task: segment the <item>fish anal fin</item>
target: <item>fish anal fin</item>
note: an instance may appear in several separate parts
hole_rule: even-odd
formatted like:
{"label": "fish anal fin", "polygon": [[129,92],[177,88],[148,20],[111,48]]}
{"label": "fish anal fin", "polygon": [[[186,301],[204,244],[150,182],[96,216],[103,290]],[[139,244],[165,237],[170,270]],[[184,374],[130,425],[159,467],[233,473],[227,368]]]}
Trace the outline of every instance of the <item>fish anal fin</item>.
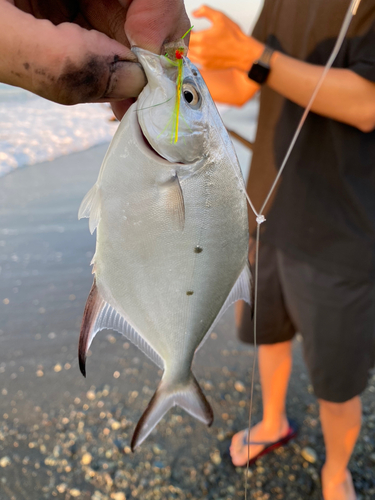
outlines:
{"label": "fish anal fin", "polygon": [[163,378],[160,384],[139,421],[132,437],[131,448],[133,450],[143,442],[171,407],[178,405],[191,415],[205,424],[211,427],[213,420],[213,412],[211,407],[201,389],[192,372],[187,384],[182,386],[179,384],[175,386],[167,384]]}
{"label": "fish anal fin", "polygon": [[177,173],[168,180],[164,182],[159,185],[159,193],[161,198],[161,202],[165,209],[168,215],[177,226],[180,231],[184,231],[185,221],[185,206],[182,188]]}
{"label": "fish anal fin", "polygon": [[207,339],[225,312],[231,305],[240,300],[247,302],[253,308],[253,281],[248,261],[240,274],[240,275],[224,303],[213,323],[196,350],[199,350]]}
{"label": "fish anal fin", "polygon": [[132,327],[127,319],[102,298],[97,288],[95,277],[86,305],[83,317],[79,342],[79,348],[78,353],[80,370],[85,377],[86,371],[85,365],[87,352],[96,334],[103,329],[112,329],[122,334],[145,354],[160,368],[164,369],[164,362],[162,358],[148,342]]}

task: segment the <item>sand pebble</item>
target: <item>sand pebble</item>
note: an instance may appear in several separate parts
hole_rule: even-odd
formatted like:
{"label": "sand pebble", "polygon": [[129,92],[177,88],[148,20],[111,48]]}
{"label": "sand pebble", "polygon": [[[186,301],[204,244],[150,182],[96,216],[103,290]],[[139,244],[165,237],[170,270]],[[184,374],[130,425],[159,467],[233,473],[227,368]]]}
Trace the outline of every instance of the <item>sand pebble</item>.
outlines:
{"label": "sand pebble", "polygon": [[0,467],[4,468],[11,464],[11,459],[7,456],[0,458]]}
{"label": "sand pebble", "polygon": [[86,397],[90,400],[94,400],[96,396],[94,391],[90,390],[86,393]]}
{"label": "sand pebble", "polygon": [[59,363],[54,366],[54,371],[57,373],[61,371],[62,369],[61,363],[60,365]]}
{"label": "sand pebble", "polygon": [[215,450],[214,452],[210,454],[211,461],[216,465],[218,465],[222,462],[221,457],[219,450]]}
{"label": "sand pebble", "polygon": [[315,450],[310,447],[306,447],[302,449],[301,454],[304,459],[308,462],[311,463],[315,463],[317,460],[317,455],[315,451]]}
{"label": "sand pebble", "polygon": [[126,500],[126,497],[124,493],[122,492],[118,492],[116,493],[112,493],[111,495],[111,499],[116,500]]}
{"label": "sand pebble", "polygon": [[238,381],[236,381],[234,385],[235,390],[238,392],[242,393],[246,391],[246,387],[245,386],[242,382]]}
{"label": "sand pebble", "polygon": [[63,493],[65,492],[67,488],[67,484],[66,483],[62,483],[58,485],[57,486],[56,488],[59,493]]}
{"label": "sand pebble", "polygon": [[81,491],[75,488],[72,489],[71,488],[69,492],[72,497],[76,498],[80,496],[81,495]]}
{"label": "sand pebble", "polygon": [[84,465],[89,465],[91,463],[92,459],[92,455],[90,453],[86,452],[87,453],[84,453],[81,459],[81,463]]}

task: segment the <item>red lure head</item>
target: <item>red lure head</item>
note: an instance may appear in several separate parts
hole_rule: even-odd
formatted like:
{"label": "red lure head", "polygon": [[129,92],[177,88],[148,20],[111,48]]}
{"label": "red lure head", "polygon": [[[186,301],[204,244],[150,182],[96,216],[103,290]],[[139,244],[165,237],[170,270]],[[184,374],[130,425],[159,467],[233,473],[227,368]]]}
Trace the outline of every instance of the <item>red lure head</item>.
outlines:
{"label": "red lure head", "polygon": [[183,58],[184,54],[184,53],[183,49],[176,49],[175,54],[175,56],[177,60],[181,60]]}

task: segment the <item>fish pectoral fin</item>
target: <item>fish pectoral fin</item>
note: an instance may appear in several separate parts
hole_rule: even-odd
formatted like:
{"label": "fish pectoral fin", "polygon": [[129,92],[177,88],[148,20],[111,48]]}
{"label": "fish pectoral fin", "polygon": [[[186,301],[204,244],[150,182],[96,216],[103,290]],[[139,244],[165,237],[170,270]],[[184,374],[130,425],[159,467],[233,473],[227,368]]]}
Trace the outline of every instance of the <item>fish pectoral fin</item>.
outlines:
{"label": "fish pectoral fin", "polygon": [[145,354],[160,368],[164,369],[164,362],[160,355],[150,345],[130,324],[127,319],[102,298],[97,288],[95,278],[88,298],[86,304],[81,327],[78,355],[81,373],[86,377],[86,358],[87,352],[95,336],[100,330],[107,329],[112,329],[122,334]]}
{"label": "fish pectoral fin", "polygon": [[78,214],[78,219],[85,218],[89,218],[89,228],[92,235],[99,223],[101,214],[101,206],[100,191],[97,184],[94,185],[89,191],[84,198],[80,206]]}
{"label": "fish pectoral fin", "polygon": [[160,200],[168,215],[174,223],[176,223],[179,230],[183,232],[185,224],[185,206],[182,188],[177,174],[176,174],[167,181],[159,184],[159,190]]}
{"label": "fish pectoral fin", "polygon": [[199,345],[197,349],[198,351],[200,349],[210,335],[225,312],[230,306],[239,300],[243,300],[253,307],[253,281],[250,269],[249,263],[247,262],[241,273],[215,319]]}
{"label": "fish pectoral fin", "polygon": [[201,389],[192,372],[187,384],[181,387],[181,385],[174,386],[169,385],[162,380],[137,425],[132,438],[131,447],[132,451],[144,441],[171,407],[178,405],[191,415],[205,424],[211,426],[213,422],[213,412],[211,407]]}

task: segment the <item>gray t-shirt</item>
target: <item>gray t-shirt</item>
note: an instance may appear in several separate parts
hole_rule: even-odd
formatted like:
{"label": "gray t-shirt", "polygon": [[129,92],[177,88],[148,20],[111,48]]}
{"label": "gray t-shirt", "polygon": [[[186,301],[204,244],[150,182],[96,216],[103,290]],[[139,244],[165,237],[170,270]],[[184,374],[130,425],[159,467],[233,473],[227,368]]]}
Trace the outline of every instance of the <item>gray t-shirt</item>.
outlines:
{"label": "gray t-shirt", "polygon": [[[362,279],[375,279],[375,131],[364,133],[354,127],[314,114],[310,113],[284,172],[265,223],[262,227],[262,240],[272,244],[298,259],[311,263],[319,269],[348,277]],[[265,0],[265,4],[253,33],[256,38],[272,47],[300,60],[319,65],[325,65],[334,45],[350,0]],[[280,165],[303,112],[302,108],[265,86],[261,90],[261,103],[257,135],[248,186],[250,195],[258,210]],[[364,0],[350,26],[347,38],[333,66],[337,68],[346,68],[375,83],[375,0]]]}

